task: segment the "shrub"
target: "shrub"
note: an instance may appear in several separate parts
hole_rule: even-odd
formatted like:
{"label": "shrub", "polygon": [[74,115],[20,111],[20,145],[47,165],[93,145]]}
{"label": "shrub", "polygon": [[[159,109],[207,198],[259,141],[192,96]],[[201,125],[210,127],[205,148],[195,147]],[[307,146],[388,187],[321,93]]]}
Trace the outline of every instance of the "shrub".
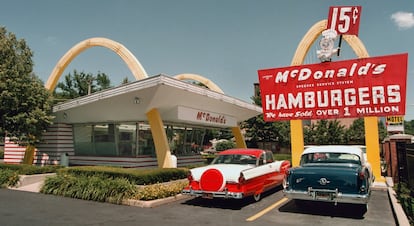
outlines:
{"label": "shrub", "polygon": [[90,177],[86,176],[77,176],[60,174],[54,177],[48,177],[45,182],[40,192],[47,194],[57,195],[74,198],[104,202],[108,202],[117,204],[121,204],[123,199],[131,197],[136,193],[136,187],[127,180],[123,178],[118,178],[109,180],[94,176]]}
{"label": "shrub", "polygon": [[46,178],[44,185],[41,189],[41,193],[64,196],[74,198],[104,202],[108,202],[120,204],[123,199],[132,198],[143,200],[152,200],[176,195],[180,193],[184,187],[188,184],[187,180],[176,181],[187,177],[188,169],[181,168],[161,169],[129,169],[113,167],[99,166],[83,166],[81,167],[72,167],[59,169],[56,176]]}
{"label": "shrub", "polygon": [[19,179],[19,176],[17,172],[18,171],[14,171],[9,169],[5,169],[0,171],[0,187],[13,186],[14,186],[18,183]]}
{"label": "shrub", "polygon": [[133,198],[140,200],[152,200],[164,198],[174,196],[181,193],[182,189],[189,184],[188,183],[187,181],[176,181],[178,182],[173,182],[166,184],[156,184],[145,186],[138,188],[137,192]]}
{"label": "shrub", "polygon": [[21,164],[17,165],[7,164],[0,164],[0,169],[2,170],[7,169],[18,172],[18,174],[23,175],[32,175],[36,174],[53,173],[57,171],[59,169],[63,167],[61,166],[54,165],[40,166],[31,165]]}
{"label": "shrub", "polygon": [[186,178],[188,174],[188,169],[184,168],[168,168],[160,169],[162,168],[152,169],[130,169],[113,167],[101,166],[82,166],[76,167],[63,168],[57,171],[58,174],[64,174],[76,176],[84,176],[89,177],[93,176],[102,178],[103,179],[109,179],[122,178],[128,180],[131,184],[140,185],[146,185],[159,183]]}
{"label": "shrub", "polygon": [[401,205],[408,217],[411,225],[414,225],[414,199],[412,195],[414,194],[414,189],[410,189],[409,185],[401,182],[394,186],[394,190],[395,190],[397,194],[397,198],[401,204]]}

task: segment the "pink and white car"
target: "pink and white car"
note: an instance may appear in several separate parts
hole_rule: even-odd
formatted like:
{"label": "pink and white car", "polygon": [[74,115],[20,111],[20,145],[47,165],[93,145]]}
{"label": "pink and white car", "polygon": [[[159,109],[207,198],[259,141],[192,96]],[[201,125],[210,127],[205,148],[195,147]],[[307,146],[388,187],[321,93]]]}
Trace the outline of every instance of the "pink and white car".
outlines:
{"label": "pink and white car", "polygon": [[259,149],[228,149],[217,154],[216,158],[212,161],[210,165],[191,169],[188,177],[189,181],[189,185],[183,189],[182,194],[206,198],[226,198],[241,199],[245,197],[251,196],[257,201],[259,201],[262,193],[266,191],[281,185],[285,182],[286,174],[291,165],[289,160],[279,161],[274,161],[272,152]]}

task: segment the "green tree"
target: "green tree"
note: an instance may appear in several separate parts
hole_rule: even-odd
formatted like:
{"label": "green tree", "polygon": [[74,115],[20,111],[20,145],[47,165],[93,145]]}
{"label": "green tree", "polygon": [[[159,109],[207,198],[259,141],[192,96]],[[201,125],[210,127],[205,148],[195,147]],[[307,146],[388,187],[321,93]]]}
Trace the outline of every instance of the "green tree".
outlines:
{"label": "green tree", "polygon": [[405,134],[409,134],[414,135],[414,120],[409,121],[405,121],[404,119],[404,132]]}
{"label": "green tree", "polygon": [[354,120],[346,132],[346,136],[348,141],[352,144],[361,144],[361,145],[365,144],[365,133],[364,120],[363,118],[359,118],[355,120]]}
{"label": "green tree", "polygon": [[[365,144],[365,133],[364,118],[359,118],[355,120],[354,120],[350,127],[346,130],[346,138],[350,144],[361,144],[361,145]],[[383,122],[379,120],[378,123],[379,143],[381,143],[387,135],[387,132],[385,126]]]}
{"label": "green tree", "polygon": [[99,91],[110,88],[111,84],[109,77],[104,73],[99,72],[96,76],[90,73],[79,72],[76,70],[74,70],[72,75],[71,73],[65,75],[63,82],[59,82],[54,92],[55,97],[62,100],[72,99],[78,97],[83,96]]}
{"label": "green tree", "polygon": [[121,84],[126,84],[130,83],[130,82],[128,78],[129,77],[125,77],[122,81]]}
{"label": "green tree", "polygon": [[385,126],[383,121],[379,121],[378,123],[379,137],[379,142],[381,143],[387,136],[387,130]]}
{"label": "green tree", "polygon": [[7,31],[5,27],[0,27],[0,125],[2,136],[7,136],[15,139],[19,143],[27,146],[24,162],[30,164],[33,162],[34,146],[41,138],[42,134],[52,122],[51,110],[53,101],[51,95],[44,87],[42,83],[33,73],[33,69],[32,52],[23,39],[17,40],[16,36],[12,33]]}
{"label": "green tree", "polygon": [[234,136],[231,130],[227,129],[219,129],[221,130],[217,130],[215,131],[216,135],[215,138],[220,139],[224,139],[229,140],[234,137]]}
{"label": "green tree", "polygon": [[[260,115],[251,118],[242,123],[241,127],[246,129],[246,136],[249,140],[250,146],[257,147],[257,142],[275,142],[280,147],[290,147],[290,126],[289,121],[265,122],[261,113]],[[255,89],[255,95],[251,98],[253,102],[257,105],[262,106],[260,94],[260,89]]]}
{"label": "green tree", "polygon": [[341,125],[339,121],[335,119],[336,120],[318,120],[316,124],[314,123],[304,129],[304,138],[305,144],[323,145],[332,144],[346,144],[345,131],[345,126]]}
{"label": "green tree", "polygon": [[218,142],[216,145],[215,149],[219,152],[225,150],[233,148],[235,148],[235,143],[231,141],[221,141],[223,142]]}

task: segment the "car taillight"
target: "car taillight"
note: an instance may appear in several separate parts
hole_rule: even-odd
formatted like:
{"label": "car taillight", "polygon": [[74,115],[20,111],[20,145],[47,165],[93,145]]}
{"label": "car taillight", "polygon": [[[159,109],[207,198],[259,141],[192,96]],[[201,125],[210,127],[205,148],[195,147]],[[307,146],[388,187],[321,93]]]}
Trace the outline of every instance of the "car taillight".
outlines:
{"label": "car taillight", "polygon": [[193,181],[194,178],[193,177],[190,171],[187,176],[187,177],[190,182]]}
{"label": "car taillight", "polygon": [[359,178],[360,180],[364,180],[365,179],[365,175],[364,171],[360,171],[362,172],[359,172]]}
{"label": "car taillight", "polygon": [[238,179],[238,182],[241,184],[245,182],[245,179],[243,174],[241,172],[240,175]]}
{"label": "car taillight", "polygon": [[291,174],[291,170],[287,169],[289,170],[285,171],[286,176],[290,175]]}

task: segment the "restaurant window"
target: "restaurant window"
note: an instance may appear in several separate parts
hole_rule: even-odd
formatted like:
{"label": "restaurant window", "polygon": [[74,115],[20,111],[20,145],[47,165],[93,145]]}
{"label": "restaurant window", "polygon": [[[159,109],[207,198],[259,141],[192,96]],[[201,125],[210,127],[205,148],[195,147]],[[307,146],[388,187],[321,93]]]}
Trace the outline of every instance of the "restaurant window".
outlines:
{"label": "restaurant window", "polygon": [[75,155],[84,156],[132,157],[135,157],[141,155],[146,155],[155,156],[155,150],[151,132],[149,125],[144,123],[118,123],[120,124],[111,123],[109,124],[97,124],[93,125],[89,124],[78,124],[73,126],[74,136]]}
{"label": "restaurant window", "polygon": [[74,143],[75,155],[86,156],[94,156],[96,155],[93,141],[93,126],[91,125],[85,125],[82,124],[78,125],[74,125],[73,127]]}
{"label": "restaurant window", "polygon": [[203,146],[206,130],[205,128],[197,127],[191,127],[172,125],[167,125],[165,128],[170,149],[172,153],[178,156],[190,155],[199,154],[204,149]]}
{"label": "restaurant window", "polygon": [[155,148],[153,140],[152,135],[150,128],[150,125],[145,123],[139,123],[138,126],[139,126],[138,135],[138,155],[148,155],[154,157],[155,157]]}
{"label": "restaurant window", "polygon": [[94,137],[95,151],[98,156],[119,156],[119,152],[118,152],[115,138],[118,131],[117,130],[117,126],[114,124],[102,124],[98,125],[94,125]]}

